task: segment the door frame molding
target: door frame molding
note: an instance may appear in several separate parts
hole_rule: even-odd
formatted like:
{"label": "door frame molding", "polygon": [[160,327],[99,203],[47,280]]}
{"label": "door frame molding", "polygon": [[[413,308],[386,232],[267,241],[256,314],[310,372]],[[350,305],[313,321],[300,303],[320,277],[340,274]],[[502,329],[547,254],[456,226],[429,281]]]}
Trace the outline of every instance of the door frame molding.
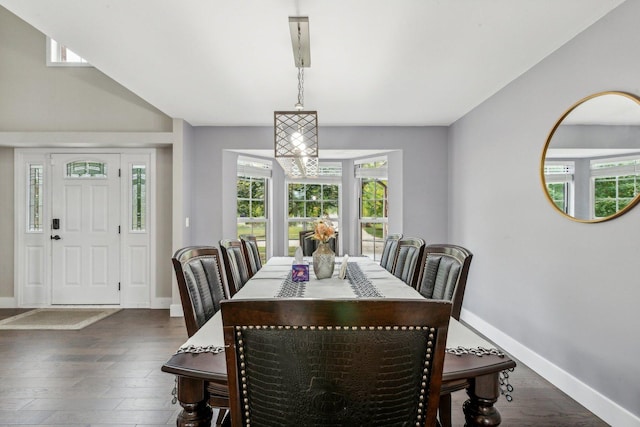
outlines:
{"label": "door frame molding", "polygon": [[[16,307],[51,307],[51,246],[49,237],[51,230],[51,154],[120,154],[120,167],[122,171],[120,182],[120,223],[122,227],[120,242],[120,280],[121,286],[120,303],[115,305],[124,308],[153,308],[158,306],[156,293],[156,148],[58,148],[52,149],[32,148],[16,149],[14,153],[14,252],[15,259],[14,278],[14,297]],[[147,164],[147,231],[142,233],[130,233],[128,226],[131,189],[129,183],[130,171],[126,170],[128,165],[141,162]],[[27,208],[26,191],[28,186],[27,175],[27,164],[43,164],[43,231],[30,233],[26,231]],[[147,265],[137,270],[128,256],[132,248],[145,248],[147,257]]]}

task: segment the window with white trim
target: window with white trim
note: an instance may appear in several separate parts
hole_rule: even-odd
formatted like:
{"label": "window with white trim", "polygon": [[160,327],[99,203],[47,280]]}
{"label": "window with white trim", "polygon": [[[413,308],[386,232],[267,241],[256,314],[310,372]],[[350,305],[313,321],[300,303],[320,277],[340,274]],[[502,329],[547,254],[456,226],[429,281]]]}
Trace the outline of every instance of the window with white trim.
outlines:
{"label": "window with white trim", "polygon": [[544,167],[544,175],[547,192],[549,196],[558,209],[567,214],[573,216],[574,214],[574,179],[575,165],[573,161],[546,161]]}
{"label": "window with white trim", "polygon": [[331,221],[338,232],[339,228],[340,215],[342,163],[324,162],[320,161],[318,168],[318,177],[299,178],[287,180],[287,202],[288,206],[287,225],[287,253],[292,256],[299,245],[299,232],[313,229],[313,221],[323,217]]}
{"label": "window with white trim", "polygon": [[268,234],[268,186],[269,180],[271,179],[272,165],[271,161],[240,156],[237,163],[237,234],[239,238],[245,235],[251,235],[255,236],[262,262],[266,262],[266,253]]}
{"label": "window with white trim", "polygon": [[59,43],[55,40],[47,36],[47,66],[70,66],[91,67],[91,65],[83,58],[65,46]]}
{"label": "window with white trim", "polygon": [[147,169],[145,164],[133,164],[131,167],[131,218],[130,231],[137,232],[146,231],[147,215],[146,216],[147,196]]}
{"label": "window with white trim", "polygon": [[43,232],[43,227],[42,220],[44,215],[43,210],[43,176],[44,168],[43,164],[28,164],[28,175],[27,179],[28,183],[28,196],[27,209],[28,213],[27,228],[27,232]]}
{"label": "window with white trim", "polygon": [[593,204],[592,211],[594,218],[601,218],[608,217],[616,213],[630,204],[635,197],[640,193],[640,157],[635,157],[631,158],[625,158],[601,160],[592,160],[590,164],[592,183]]}
{"label": "window with white trim", "polygon": [[375,260],[380,260],[385,238],[388,233],[388,165],[386,157],[371,159],[363,159],[355,162],[355,176],[359,183],[359,206],[360,250],[362,255],[368,256]]}

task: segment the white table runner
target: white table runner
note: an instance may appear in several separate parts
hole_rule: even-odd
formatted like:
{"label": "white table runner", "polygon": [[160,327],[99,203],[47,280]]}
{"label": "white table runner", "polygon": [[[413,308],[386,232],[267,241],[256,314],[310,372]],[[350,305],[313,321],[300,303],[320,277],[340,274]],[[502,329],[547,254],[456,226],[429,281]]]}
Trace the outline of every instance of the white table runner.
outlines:
{"label": "white table runner", "polygon": [[[292,257],[272,257],[233,298],[236,299],[270,299],[276,296],[291,269]],[[351,257],[348,262],[357,262],[362,271],[385,298],[414,299],[420,299],[424,298],[416,290],[404,283],[370,259],[366,257]],[[313,272],[310,273],[310,280],[306,284],[303,298],[352,299],[356,297],[347,279],[338,279],[338,267],[331,278],[320,280],[315,279]],[[180,347],[180,352],[185,352],[224,347],[221,312],[217,312],[199,331]],[[496,347],[482,338],[456,320],[451,317],[447,342],[447,348],[454,350],[458,348],[471,349],[490,349]],[[336,257],[337,262],[341,263],[341,258]]]}

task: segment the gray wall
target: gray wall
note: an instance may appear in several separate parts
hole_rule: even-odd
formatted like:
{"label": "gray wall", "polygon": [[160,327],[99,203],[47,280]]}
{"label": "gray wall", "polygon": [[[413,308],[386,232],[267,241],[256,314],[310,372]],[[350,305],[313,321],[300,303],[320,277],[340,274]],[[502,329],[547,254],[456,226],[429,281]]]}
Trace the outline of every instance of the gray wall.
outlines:
{"label": "gray wall", "polygon": [[[366,149],[399,150],[402,156],[395,180],[396,184],[401,181],[403,187],[393,197],[398,197],[401,190],[404,195],[401,205],[402,229],[396,230],[407,235],[420,236],[431,242],[443,242],[447,240],[447,211],[448,197],[447,168],[447,129],[442,127],[321,127],[319,131],[320,149]],[[223,169],[235,169],[235,165],[224,159],[225,150],[256,149],[273,150],[273,129],[268,127],[196,127],[192,156],[193,161],[191,173],[193,199],[192,203],[191,240],[193,244],[217,244],[218,240],[234,234],[236,229],[228,230],[232,222],[223,224],[223,218],[229,218],[230,214],[225,214],[225,208],[235,205],[235,183],[223,185]],[[348,215],[356,215],[351,208]],[[274,248],[276,256],[280,248]],[[236,213],[231,210],[234,219]],[[343,218],[343,222],[351,218]]]}
{"label": "gray wall", "polygon": [[18,18],[4,8],[0,6],[0,95],[0,131],[172,131],[172,120],[161,112],[93,67],[46,67],[46,36]]}
{"label": "gray wall", "polygon": [[628,1],[581,34],[456,123],[450,128],[450,239],[470,248],[475,253],[465,298],[466,309],[554,365],[634,414],[640,416],[640,370],[636,361],[640,350],[638,304],[640,297],[640,281],[637,268],[640,251],[640,208],[636,208],[620,218],[600,224],[583,224],[568,220],[555,211],[546,200],[540,179],[540,158],[547,135],[558,118],[575,102],[590,94],[607,90],[622,90],[640,95],[640,56],[638,52],[640,33],[637,28],[637,18],[640,14],[640,1]]}
{"label": "gray wall", "polygon": [[156,266],[156,297],[161,298],[168,298],[172,297],[172,279],[174,275],[170,260],[173,254],[171,234],[173,196],[172,185],[172,147],[158,148],[156,154],[156,178],[157,182],[156,191],[156,219],[157,225],[156,248],[157,265]]}
{"label": "gray wall", "polygon": [[14,238],[14,212],[13,208],[14,204],[13,198],[14,192],[14,163],[13,148],[8,148],[0,147],[0,298],[7,297],[13,297],[14,289],[14,250],[13,246]]}

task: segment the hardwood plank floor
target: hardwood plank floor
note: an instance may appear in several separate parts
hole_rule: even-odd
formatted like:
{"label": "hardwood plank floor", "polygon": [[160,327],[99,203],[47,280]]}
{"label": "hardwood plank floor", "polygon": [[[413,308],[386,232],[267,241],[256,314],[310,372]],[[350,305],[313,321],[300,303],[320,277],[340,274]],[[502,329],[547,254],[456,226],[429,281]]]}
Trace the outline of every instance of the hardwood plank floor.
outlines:
{"label": "hardwood plank floor", "polygon": [[[160,371],[160,367],[187,338],[183,318],[170,318],[167,310],[126,309],[79,331],[0,331],[0,427],[16,426],[121,427],[153,427],[174,425],[180,406],[171,404],[174,377]],[[504,426],[545,426],[552,427],[586,426],[591,427],[608,425],[524,365],[520,363],[509,378],[514,387],[513,402],[509,403],[502,397],[496,404],[502,415]],[[467,395],[462,391],[453,394],[453,425],[464,426],[464,418],[460,408]],[[0,320],[25,311],[18,309],[0,309]]]}

